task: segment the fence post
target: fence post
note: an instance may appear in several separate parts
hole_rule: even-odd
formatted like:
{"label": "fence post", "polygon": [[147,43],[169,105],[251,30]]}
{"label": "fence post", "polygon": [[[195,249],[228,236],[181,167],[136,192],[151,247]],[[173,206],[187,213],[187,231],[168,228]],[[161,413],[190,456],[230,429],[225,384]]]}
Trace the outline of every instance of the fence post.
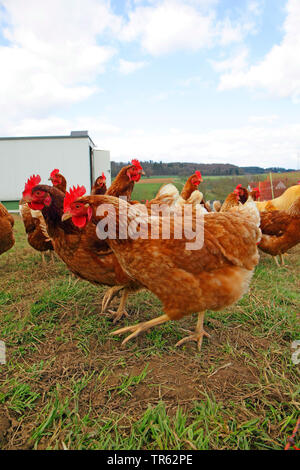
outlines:
{"label": "fence post", "polygon": [[272,195],[272,199],[274,199],[274,192],[273,185],[272,176],[272,172],[270,172],[270,179],[271,187]]}

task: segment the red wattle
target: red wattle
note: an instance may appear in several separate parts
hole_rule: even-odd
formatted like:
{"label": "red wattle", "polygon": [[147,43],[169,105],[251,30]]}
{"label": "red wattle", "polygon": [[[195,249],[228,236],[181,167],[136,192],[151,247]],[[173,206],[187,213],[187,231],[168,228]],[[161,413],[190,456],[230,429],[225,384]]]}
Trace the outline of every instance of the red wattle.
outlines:
{"label": "red wattle", "polygon": [[73,216],[72,219],[72,221],[76,227],[80,228],[84,228],[87,222],[87,220],[86,216]]}
{"label": "red wattle", "polygon": [[42,210],[44,208],[44,204],[42,203],[31,202],[28,204],[31,209],[36,210]]}

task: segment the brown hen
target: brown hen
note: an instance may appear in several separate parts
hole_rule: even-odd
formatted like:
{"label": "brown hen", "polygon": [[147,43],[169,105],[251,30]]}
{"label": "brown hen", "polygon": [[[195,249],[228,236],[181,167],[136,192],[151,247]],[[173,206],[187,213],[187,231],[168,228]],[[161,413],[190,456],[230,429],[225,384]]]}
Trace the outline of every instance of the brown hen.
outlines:
{"label": "brown hen", "polygon": [[260,213],[261,219],[261,224],[262,238],[259,247],[262,251],[275,257],[276,264],[279,265],[278,261],[276,257],[279,255],[281,259],[282,265],[284,265],[284,259],[283,255],[290,249],[295,246],[300,242],[300,197],[297,198],[288,210],[284,211],[274,210],[276,211],[265,211]]}
{"label": "brown hen", "polygon": [[104,297],[103,302],[102,311],[104,310],[111,299],[118,291],[125,289],[117,313],[113,312],[116,321],[124,315],[127,315],[125,308],[126,299],[130,292],[137,290],[137,284],[133,282],[122,269],[116,257],[106,242],[99,240],[96,234],[95,226],[92,222],[83,229],[77,228],[73,225],[71,221],[62,222],[64,199],[65,195],[55,187],[44,185],[34,185],[35,180],[30,179],[26,184],[23,197],[28,203],[31,208],[41,210],[46,224],[47,232],[51,238],[55,252],[75,275],[94,284],[101,285],[113,286],[113,290]]}
{"label": "brown hen", "polygon": [[4,205],[0,203],[0,255],[5,252],[12,248],[15,242],[13,231],[14,222],[14,218],[9,213]]}
{"label": "brown hen", "polygon": [[[51,240],[48,234],[45,222],[42,213],[38,207],[30,208],[27,203],[24,199],[21,199],[19,207],[20,213],[25,229],[27,235],[27,239],[30,246],[41,253],[42,258],[42,262],[45,263],[44,253],[48,251],[53,252],[54,248]],[[36,185],[41,181],[41,177],[33,175],[30,184]]]}
{"label": "brown hen", "polygon": [[[174,239],[177,220],[175,215],[171,224],[171,239],[132,238],[120,239],[118,230],[116,239],[108,238],[107,242],[115,254],[121,266],[131,279],[143,285],[155,294],[162,302],[165,314],[150,321],[118,330],[112,334],[132,333],[123,342],[123,343],[154,326],[170,320],[177,320],[187,315],[198,312],[198,321],[195,333],[180,341],[178,345],[188,340],[196,340],[200,349],[204,333],[203,326],[204,313],[207,309],[220,310],[234,303],[247,291],[254,269],[259,259],[257,246],[261,233],[259,229],[259,214],[253,202],[248,204],[226,214],[212,213],[204,215],[204,245],[196,250],[188,250],[185,244],[189,241],[185,238]],[[75,223],[79,212],[88,224],[88,217],[100,221],[103,217],[96,214],[99,207],[103,204],[109,204],[114,208],[118,224],[120,207],[130,213],[130,206],[127,202],[106,196],[89,196],[79,198],[69,210],[67,215]],[[154,219],[147,219],[146,224],[149,233]],[[195,227],[195,214],[192,221]],[[158,222],[164,222],[161,217]],[[134,218],[127,222],[134,222]]]}
{"label": "brown hen", "polygon": [[106,178],[104,174],[104,172],[102,172],[102,175],[97,178],[93,186],[91,191],[91,195],[101,195],[105,194],[107,190],[106,183]]}
{"label": "brown hen", "polygon": [[56,187],[59,190],[64,193],[66,193],[67,183],[67,182],[64,176],[60,173],[58,169],[54,169],[51,173],[49,178],[49,182],[50,180],[55,188]]}

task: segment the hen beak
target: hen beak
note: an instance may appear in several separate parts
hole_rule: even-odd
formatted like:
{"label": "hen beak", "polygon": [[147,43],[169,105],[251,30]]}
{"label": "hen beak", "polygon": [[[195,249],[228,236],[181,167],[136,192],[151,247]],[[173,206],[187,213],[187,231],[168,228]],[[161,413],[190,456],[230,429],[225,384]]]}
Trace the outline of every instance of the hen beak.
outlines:
{"label": "hen beak", "polygon": [[72,214],[69,212],[67,212],[63,214],[61,219],[62,221],[63,222],[71,218],[72,218]]}
{"label": "hen beak", "polygon": [[145,176],[145,172],[142,170],[140,174],[143,176]]}

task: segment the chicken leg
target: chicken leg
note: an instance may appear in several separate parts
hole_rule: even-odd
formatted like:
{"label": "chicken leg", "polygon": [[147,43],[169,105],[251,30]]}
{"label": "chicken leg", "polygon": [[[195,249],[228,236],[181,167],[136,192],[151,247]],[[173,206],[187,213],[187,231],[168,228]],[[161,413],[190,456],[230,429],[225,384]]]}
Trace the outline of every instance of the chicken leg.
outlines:
{"label": "chicken leg", "polygon": [[284,254],[280,254],[281,263],[281,267],[282,265],[283,267],[287,265],[285,265]]}
{"label": "chicken leg", "polygon": [[103,314],[110,303],[115,295],[122,289],[123,289],[123,286],[114,286],[107,290],[104,296],[102,301],[102,305],[101,314]]}
{"label": "chicken leg", "polygon": [[129,294],[127,290],[125,289],[122,294],[122,295],[119,306],[116,312],[112,310],[108,310],[108,312],[114,316],[113,324],[114,322],[114,324],[118,322],[123,316],[129,317],[129,316],[125,308],[126,302]]}
{"label": "chicken leg", "polygon": [[128,332],[133,332],[132,334],[125,338],[122,343],[122,346],[126,344],[129,340],[134,338],[135,337],[136,337],[143,332],[153,327],[161,324],[165,322],[170,320],[170,318],[165,314],[146,322],[139,323],[136,325],[131,326],[122,328],[111,333],[109,334],[112,335],[117,335],[122,334]]}
{"label": "chicken leg", "polygon": [[274,256],[274,258],[278,267],[285,267],[286,265],[285,266],[284,254],[280,253],[279,256],[280,260],[280,264],[277,258],[277,256]]}
{"label": "chicken leg", "polygon": [[205,312],[200,312],[198,315],[198,319],[197,324],[195,329],[195,333],[190,332],[192,333],[192,334],[184,338],[178,342],[176,343],[175,347],[177,347],[189,341],[196,341],[198,345],[198,350],[200,351],[201,349],[203,337],[204,336],[210,337],[210,336],[203,328],[203,324]]}

